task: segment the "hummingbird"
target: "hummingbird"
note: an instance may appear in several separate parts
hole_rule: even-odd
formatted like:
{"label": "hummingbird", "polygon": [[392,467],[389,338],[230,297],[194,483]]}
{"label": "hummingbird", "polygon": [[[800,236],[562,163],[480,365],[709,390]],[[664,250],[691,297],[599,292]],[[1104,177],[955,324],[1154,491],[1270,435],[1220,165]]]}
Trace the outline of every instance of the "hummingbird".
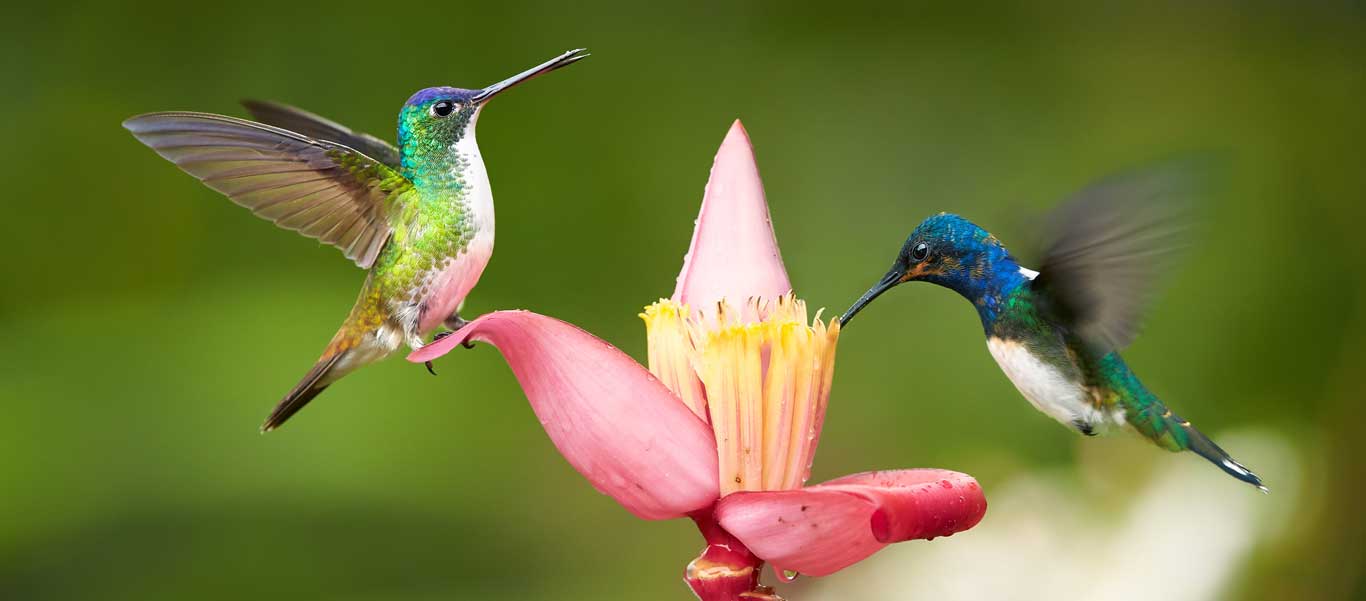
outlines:
{"label": "hummingbird", "polygon": [[249,100],[242,103],[256,121],[199,112],[159,112],[132,117],[122,124],[140,141],[216,191],[279,226],[334,246],[368,274],[353,308],[312,369],[280,401],[260,428],[264,432],[277,428],[331,384],[359,368],[387,357],[403,344],[416,351],[440,325],[453,332],[465,324],[458,311],[490,260],[494,243],[494,206],[487,173],[475,136],[476,122],[489,100],[516,85],[589,56],[578,48],[483,89],[432,87],[413,93],[398,113],[397,146],[294,107],[276,103]]}
{"label": "hummingbird", "polygon": [[973,304],[979,314],[990,354],[1017,389],[1036,409],[1084,435],[1126,426],[1169,452],[1193,451],[1235,478],[1268,492],[1261,479],[1170,408],[1143,385],[1119,354],[1136,337],[1141,313],[1157,276],[1180,245],[1198,175],[1189,163],[1161,165],[1113,176],[1087,187],[1045,218],[1041,259],[1037,271],[1024,267],[992,233],[960,216],[943,212],[923,220],[905,240],[888,272],[846,311],[840,320],[844,326],[875,298],[903,282],[929,282],[953,290]]}

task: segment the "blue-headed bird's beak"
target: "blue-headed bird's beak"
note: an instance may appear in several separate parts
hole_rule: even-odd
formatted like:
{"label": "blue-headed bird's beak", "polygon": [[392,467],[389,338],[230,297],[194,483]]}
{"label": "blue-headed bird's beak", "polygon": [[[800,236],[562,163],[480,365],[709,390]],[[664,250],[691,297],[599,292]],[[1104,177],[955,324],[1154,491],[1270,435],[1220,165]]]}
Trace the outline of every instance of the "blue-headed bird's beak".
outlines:
{"label": "blue-headed bird's beak", "polygon": [[840,318],[841,327],[847,325],[852,318],[869,303],[886,291],[905,281],[906,271],[898,262],[871,288],[856,301]]}

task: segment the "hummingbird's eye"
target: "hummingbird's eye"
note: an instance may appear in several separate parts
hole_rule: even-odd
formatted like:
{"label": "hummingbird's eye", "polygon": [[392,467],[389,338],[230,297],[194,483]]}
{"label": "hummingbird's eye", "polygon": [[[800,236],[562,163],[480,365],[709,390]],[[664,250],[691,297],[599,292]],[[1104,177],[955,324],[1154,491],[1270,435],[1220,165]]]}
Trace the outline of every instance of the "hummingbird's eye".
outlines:
{"label": "hummingbird's eye", "polygon": [[436,117],[443,118],[450,115],[455,110],[455,105],[452,101],[443,100],[435,103],[431,106],[431,114]]}
{"label": "hummingbird's eye", "polygon": [[912,250],[910,257],[913,261],[918,262],[924,261],[928,256],[929,252],[929,248],[927,244],[923,242],[916,245]]}

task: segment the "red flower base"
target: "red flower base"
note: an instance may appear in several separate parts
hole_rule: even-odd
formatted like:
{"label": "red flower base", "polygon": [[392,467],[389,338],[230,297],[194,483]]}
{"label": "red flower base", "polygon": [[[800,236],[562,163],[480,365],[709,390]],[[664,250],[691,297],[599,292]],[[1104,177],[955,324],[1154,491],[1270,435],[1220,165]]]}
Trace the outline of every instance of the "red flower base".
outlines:
{"label": "red flower base", "polygon": [[771,588],[760,584],[759,579],[764,563],[736,538],[717,524],[713,516],[713,507],[690,515],[708,544],[703,552],[686,567],[684,579],[700,601],[783,601]]}

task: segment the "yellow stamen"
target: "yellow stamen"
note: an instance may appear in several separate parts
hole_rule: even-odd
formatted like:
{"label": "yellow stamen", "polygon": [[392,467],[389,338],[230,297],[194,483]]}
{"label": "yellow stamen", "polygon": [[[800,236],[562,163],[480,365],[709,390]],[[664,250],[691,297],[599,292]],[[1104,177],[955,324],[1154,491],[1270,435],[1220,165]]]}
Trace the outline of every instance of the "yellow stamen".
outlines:
{"label": "yellow stamen", "polygon": [[818,318],[809,326],[805,303],[788,295],[765,304],[752,300],[739,310],[723,301],[717,304],[715,315],[704,320],[672,300],[660,300],[640,314],[647,324],[650,370],[704,419],[709,417],[716,437],[722,495],[739,490],[780,490],[798,488],[806,481],[824,417],[830,389],[839,330],[837,319],[827,325]]}
{"label": "yellow stamen", "polygon": [[647,324],[648,364],[651,372],[672,391],[679,396],[692,411],[704,420],[708,420],[705,392],[691,364],[692,345],[688,326],[689,308],[670,301],[663,300],[647,307],[640,316]]}

